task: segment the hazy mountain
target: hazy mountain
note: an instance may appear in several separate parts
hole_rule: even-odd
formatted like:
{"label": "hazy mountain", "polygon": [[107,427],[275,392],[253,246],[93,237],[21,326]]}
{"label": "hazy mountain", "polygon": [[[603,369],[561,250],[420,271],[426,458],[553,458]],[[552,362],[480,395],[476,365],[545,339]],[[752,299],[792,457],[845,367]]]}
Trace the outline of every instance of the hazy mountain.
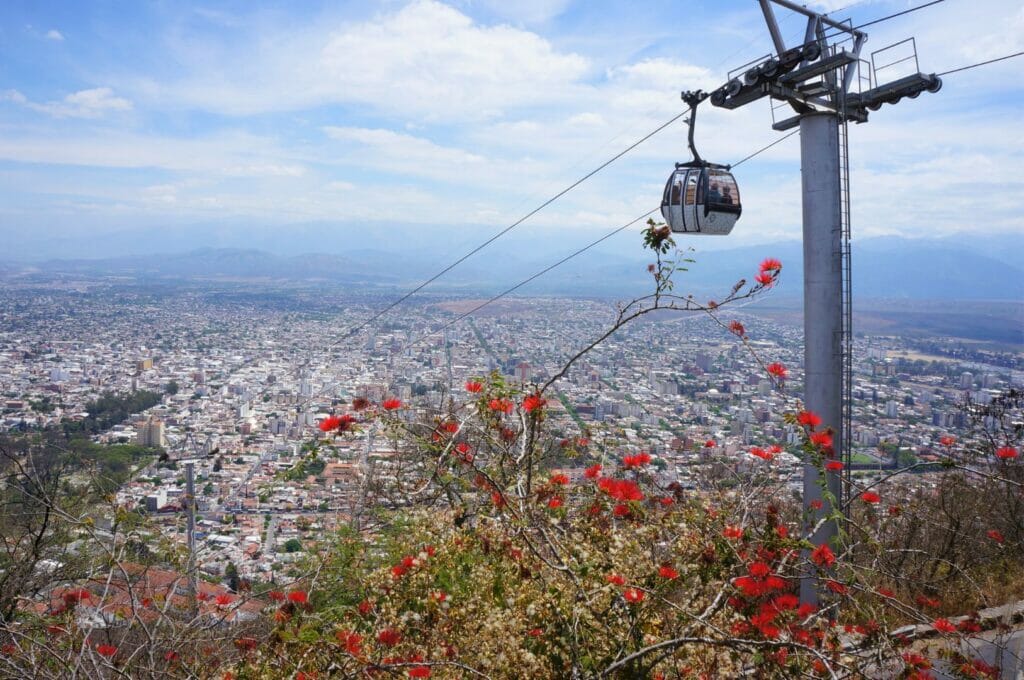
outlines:
{"label": "hazy mountain", "polygon": [[[463,234],[458,238],[423,249],[381,238],[377,248],[353,248],[341,253],[324,252],[299,255],[281,255],[255,248],[205,248],[179,253],[106,258],[49,260],[30,265],[7,263],[0,270],[6,277],[15,272],[132,277],[142,279],[258,278],[408,288],[448,266],[481,240],[481,234]],[[975,250],[972,243],[944,240],[912,240],[886,237],[866,240],[853,244],[854,289],[856,298],[1023,300],[1024,296],[1024,271],[1010,254],[1022,251],[1000,250],[992,239],[980,243],[981,250],[1003,252],[1000,258]],[[627,232],[565,263],[517,292],[609,295],[626,298],[647,291],[651,282],[645,267],[653,258],[639,247],[637,234]],[[565,238],[546,240],[543,249],[520,238],[501,242],[460,264],[431,287],[438,289],[488,292],[501,291],[569,255],[593,237]],[[784,262],[783,278],[775,296],[785,297],[802,295],[802,250],[797,241],[693,253],[688,272],[680,272],[677,290],[713,296],[727,291],[739,278],[752,278],[762,257],[775,256]]]}

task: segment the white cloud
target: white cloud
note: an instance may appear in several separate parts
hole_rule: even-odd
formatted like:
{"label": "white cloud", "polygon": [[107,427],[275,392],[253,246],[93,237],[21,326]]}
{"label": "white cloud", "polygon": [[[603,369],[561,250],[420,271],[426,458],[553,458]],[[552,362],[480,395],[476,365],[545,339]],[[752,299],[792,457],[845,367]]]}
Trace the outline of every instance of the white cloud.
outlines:
{"label": "white cloud", "polygon": [[55,41],[63,41],[64,37],[62,33],[55,29],[51,29],[44,35],[47,39]]}
{"label": "white cloud", "polygon": [[29,100],[21,93],[15,90],[11,90],[5,93],[3,98],[57,118],[71,117],[76,118],[99,118],[111,112],[124,112],[132,109],[132,103],[125,98],[114,96],[111,88],[103,87],[83,90],[67,95],[63,100],[38,103]]}
{"label": "white cloud", "polygon": [[[324,34],[311,31],[268,37],[265,50],[258,42],[255,50],[231,54],[220,72],[211,67],[208,53],[184,81],[165,87],[157,85],[153,88],[166,105],[182,104],[235,115],[268,111],[295,110],[331,103],[365,104],[390,114],[436,121],[462,121],[493,117],[510,108],[569,100],[571,89],[590,68],[586,59],[574,53],[561,53],[539,35],[505,25],[482,26],[452,7],[430,0],[418,0],[393,13],[383,14],[366,21],[344,25]],[[184,45],[181,52],[191,51],[193,45]],[[185,60],[196,57],[183,54]]]}

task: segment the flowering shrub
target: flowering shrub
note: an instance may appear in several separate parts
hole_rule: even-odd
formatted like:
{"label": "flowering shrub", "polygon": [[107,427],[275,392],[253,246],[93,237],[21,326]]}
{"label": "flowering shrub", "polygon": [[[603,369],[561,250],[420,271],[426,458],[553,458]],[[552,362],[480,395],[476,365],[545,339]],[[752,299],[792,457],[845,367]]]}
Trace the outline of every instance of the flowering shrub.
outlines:
{"label": "flowering shrub", "polygon": [[[719,318],[731,302],[756,295],[776,283],[783,265],[771,257],[762,262],[751,286],[741,281],[721,301],[704,303],[673,293],[672,273],[679,270],[668,229],[652,224],[643,237],[655,255],[653,293],[621,307],[612,327],[543,385],[513,385],[497,374],[472,378],[443,411],[406,418],[413,406],[390,396],[377,404],[359,397],[349,413],[328,416],[319,423],[322,438],[348,437],[360,427],[379,427],[395,449],[387,473],[366,489],[368,500],[391,504],[388,511],[353,513],[354,530],[342,531],[307,562],[305,578],[259,594],[203,591],[192,601],[126,599],[118,625],[92,630],[80,607],[104,607],[110,592],[73,587],[51,592],[49,608],[27,609],[0,632],[0,674],[13,677],[59,677],[69,667],[91,677],[320,678],[324,677],[503,678],[712,678],[751,673],[763,678],[822,677],[928,677],[938,665],[952,677],[995,677],[996,670],[970,648],[989,621],[960,606],[990,604],[979,576],[1020,562],[1024,523],[1018,432],[985,430],[980,439],[942,439],[943,462],[924,470],[937,477],[934,494],[901,482],[917,463],[868,488],[855,482],[848,499],[827,499],[846,515],[835,543],[813,543],[818,522],[840,518],[808,516],[774,471],[786,450],[772,441],[742,450],[735,473],[705,479],[689,491],[660,474],[660,458],[599,433],[550,430],[548,389],[578,359],[622,325],[655,310],[703,311],[753,353],[744,325]],[[846,472],[834,451],[833,430],[817,415],[793,400],[784,421],[800,433],[794,452],[826,476]],[[766,377],[781,391],[790,375],[786,366],[755,355]],[[113,581],[125,561],[124,540],[102,556]],[[714,438],[694,445],[700,455],[726,455]],[[818,605],[801,599],[800,584],[817,582]],[[992,412],[977,412],[978,419],[991,424]]]}

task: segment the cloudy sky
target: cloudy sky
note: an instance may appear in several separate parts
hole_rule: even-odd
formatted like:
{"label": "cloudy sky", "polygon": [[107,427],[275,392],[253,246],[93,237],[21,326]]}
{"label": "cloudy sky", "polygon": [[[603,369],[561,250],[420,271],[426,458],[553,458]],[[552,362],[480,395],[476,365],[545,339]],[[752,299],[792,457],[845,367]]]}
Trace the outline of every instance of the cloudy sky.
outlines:
{"label": "cloudy sky", "polygon": [[[771,51],[759,8],[754,0],[614,2],[595,0],[428,0],[369,2],[45,2],[7,0],[0,5],[0,236],[9,257],[29,257],[23,250],[117,234],[125,252],[145,251],[151,235],[165,233],[218,234],[217,245],[247,245],[247,230],[274,230],[297,252],[331,249],[364,224],[422,225],[424,229],[464,228],[469,234],[494,232],[680,111],[679,90],[721,85],[730,70]],[[851,128],[855,234],[922,236],[1023,231],[1024,57],[949,76],[941,92],[882,108],[868,124]],[[949,1],[870,27],[865,54],[914,35],[922,71],[940,72],[1024,49],[1024,5],[1018,0]],[[533,229],[595,233],[623,223],[656,206],[672,162],[686,159],[685,128],[678,122],[532,220]],[[760,243],[799,235],[799,139],[794,136],[737,170],[745,211],[728,245]],[[769,106],[766,100],[732,113],[702,106],[698,138],[703,156],[722,163],[734,162],[775,139]],[[829,0],[815,4],[859,24],[920,4],[925,0]],[[779,9],[781,29],[790,41],[803,33],[803,19]],[[309,224],[336,238],[310,241]]]}

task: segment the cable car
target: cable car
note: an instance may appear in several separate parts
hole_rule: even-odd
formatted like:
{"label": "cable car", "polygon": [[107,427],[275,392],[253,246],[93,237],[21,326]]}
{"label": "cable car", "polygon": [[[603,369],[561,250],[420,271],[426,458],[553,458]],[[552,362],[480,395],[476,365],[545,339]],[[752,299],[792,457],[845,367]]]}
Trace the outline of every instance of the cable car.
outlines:
{"label": "cable car", "polygon": [[728,235],[742,213],[738,186],[727,165],[720,165],[703,160],[696,151],[693,139],[697,105],[709,95],[699,91],[693,92],[683,92],[683,99],[690,105],[689,130],[689,147],[694,159],[686,163],[678,163],[666,182],[661,207],[662,216],[673,232],[695,234]]}

